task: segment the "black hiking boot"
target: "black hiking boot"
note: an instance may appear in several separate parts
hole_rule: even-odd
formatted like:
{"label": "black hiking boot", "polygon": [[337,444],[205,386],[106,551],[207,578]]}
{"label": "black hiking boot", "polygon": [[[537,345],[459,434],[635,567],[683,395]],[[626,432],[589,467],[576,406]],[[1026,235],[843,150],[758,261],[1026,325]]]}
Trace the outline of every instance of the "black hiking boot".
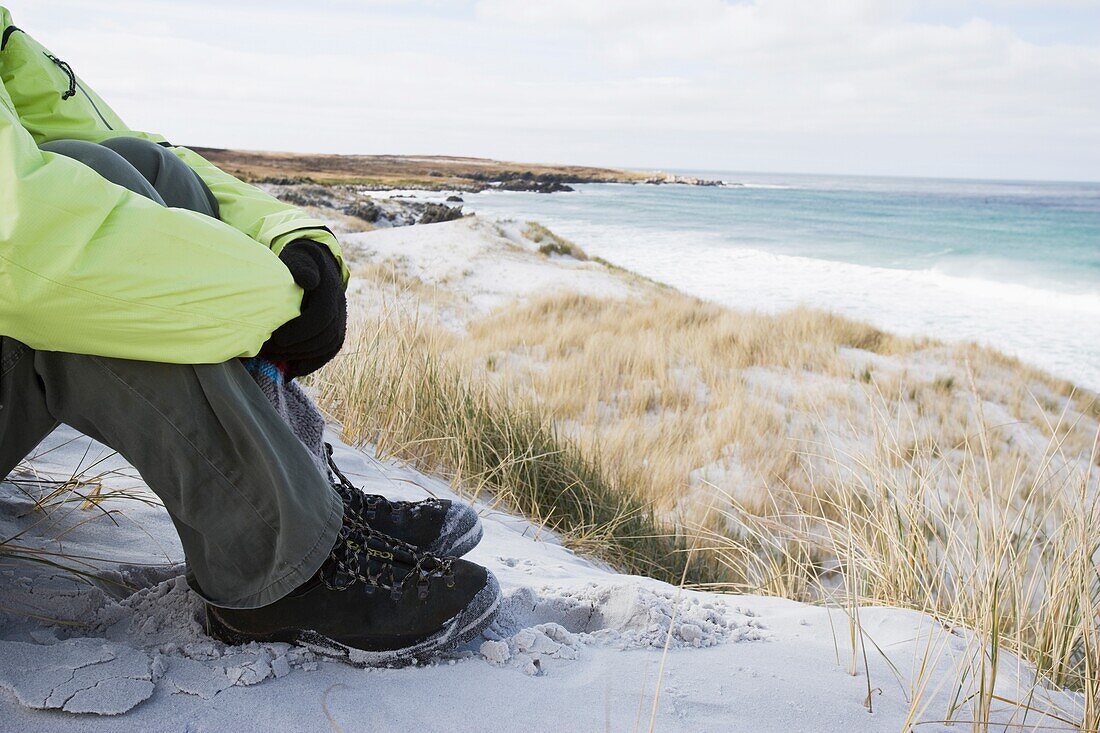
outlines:
{"label": "black hiking boot", "polygon": [[252,642],[286,642],[304,645],[319,653],[358,666],[402,665],[433,657],[476,637],[492,620],[502,596],[496,578],[482,566],[454,558],[440,559],[365,526],[347,514],[333,551],[317,574],[290,595],[258,609],[228,609],[206,605],[206,632],[225,643],[234,645]]}
{"label": "black hiking boot", "polygon": [[345,511],[373,529],[414,546],[424,552],[441,557],[460,557],[474,548],[483,537],[483,529],[476,511],[468,505],[435,498],[414,502],[389,500],[382,496],[364,493],[350,482],[339,469],[332,458],[332,445],[325,444],[329,465],[337,479],[333,486],[344,503]]}

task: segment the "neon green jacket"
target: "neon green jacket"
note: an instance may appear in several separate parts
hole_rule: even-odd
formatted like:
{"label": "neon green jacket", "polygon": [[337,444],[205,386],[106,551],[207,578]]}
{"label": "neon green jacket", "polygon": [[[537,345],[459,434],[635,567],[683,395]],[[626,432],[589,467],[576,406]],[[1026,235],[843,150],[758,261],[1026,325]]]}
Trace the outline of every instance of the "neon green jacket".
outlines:
{"label": "neon green jacket", "polygon": [[325,243],[342,263],[339,245],[324,223],[225,173],[185,147],[169,148],[201,177],[219,201],[221,222],[190,211],[163,207],[108,181],[73,159],[40,151],[37,144],[62,138],[97,142],[116,136],[134,136],[165,144],[163,137],[130,130],[102,99],[76,76],[74,94],[66,95],[70,78],[47,50],[13,25],[7,8],[0,9],[0,270],[0,333],[38,349],[173,363],[213,363],[256,354],[273,330],[298,315],[302,293],[276,255],[290,241],[303,238]]}

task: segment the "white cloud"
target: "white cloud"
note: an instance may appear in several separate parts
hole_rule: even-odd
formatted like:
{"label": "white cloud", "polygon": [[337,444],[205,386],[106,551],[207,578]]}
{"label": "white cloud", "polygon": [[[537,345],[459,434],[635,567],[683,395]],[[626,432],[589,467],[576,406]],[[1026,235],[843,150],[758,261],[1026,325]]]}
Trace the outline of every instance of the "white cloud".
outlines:
{"label": "white cloud", "polygon": [[343,152],[440,152],[647,166],[778,169],[854,172],[1097,178],[1100,159],[1100,47],[1078,44],[1038,44],[1025,40],[1009,25],[975,17],[951,23],[913,19],[914,4],[865,0],[760,0],[753,2],[626,0],[536,2],[525,0],[482,0],[471,5],[433,2],[197,4],[114,0],[87,11],[80,2],[61,0],[48,11],[34,2],[11,8],[18,22],[64,56],[134,123],[198,143]]}

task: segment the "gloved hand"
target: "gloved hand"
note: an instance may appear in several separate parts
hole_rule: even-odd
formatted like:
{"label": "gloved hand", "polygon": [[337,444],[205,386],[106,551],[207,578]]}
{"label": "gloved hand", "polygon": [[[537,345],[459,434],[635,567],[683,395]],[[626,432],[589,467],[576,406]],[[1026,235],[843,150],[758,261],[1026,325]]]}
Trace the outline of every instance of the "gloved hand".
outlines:
{"label": "gloved hand", "polygon": [[305,291],[298,316],[279,327],[261,349],[260,355],[272,360],[286,362],[288,379],[309,374],[319,369],[336,355],[342,346],[346,331],[347,307],[340,267],[335,257],[324,245],[308,240],[296,240],[288,245],[280,252],[279,257],[291,273],[296,283]]}

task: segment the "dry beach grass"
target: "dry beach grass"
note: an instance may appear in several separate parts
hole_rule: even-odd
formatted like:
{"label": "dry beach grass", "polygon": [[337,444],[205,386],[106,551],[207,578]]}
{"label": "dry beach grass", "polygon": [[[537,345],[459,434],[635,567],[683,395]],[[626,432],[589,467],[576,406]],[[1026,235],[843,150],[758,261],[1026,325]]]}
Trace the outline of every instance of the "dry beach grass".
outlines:
{"label": "dry beach grass", "polygon": [[[546,294],[475,317],[458,329],[435,318],[450,296],[446,287],[420,281],[395,262],[372,262],[358,271],[384,306],[368,308],[359,320],[351,349],[316,379],[325,408],[342,423],[347,440],[376,442],[385,451],[447,475],[471,491],[486,492],[564,535],[567,542],[632,571],[733,592],[764,593],[851,609],[853,639],[857,639],[859,604],[900,606],[927,612],[949,628],[967,629],[968,657],[961,662],[955,708],[942,714],[980,729],[989,716],[1000,650],[1017,652],[1036,665],[1042,679],[1081,690],[1083,714],[1074,729],[1094,730],[1100,722],[1100,640],[1096,639],[1100,597],[1094,554],[1100,546],[1096,397],[985,348],[900,338],[831,314],[802,309],[774,316],[731,311],[654,285],[632,299],[603,299],[568,293]],[[911,695],[913,720],[927,718],[919,673]]]}

